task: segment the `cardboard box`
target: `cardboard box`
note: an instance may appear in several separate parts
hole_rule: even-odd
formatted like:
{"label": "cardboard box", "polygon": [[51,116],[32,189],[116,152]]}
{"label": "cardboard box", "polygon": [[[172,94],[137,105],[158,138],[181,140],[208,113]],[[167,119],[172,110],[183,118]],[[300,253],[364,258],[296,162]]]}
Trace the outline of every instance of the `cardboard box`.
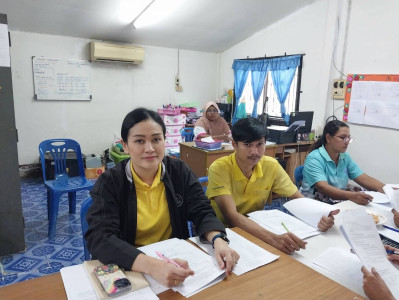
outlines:
{"label": "cardboard box", "polygon": [[102,167],[96,168],[86,168],[85,171],[85,177],[88,179],[95,179],[99,177],[105,171],[105,167],[103,165]]}

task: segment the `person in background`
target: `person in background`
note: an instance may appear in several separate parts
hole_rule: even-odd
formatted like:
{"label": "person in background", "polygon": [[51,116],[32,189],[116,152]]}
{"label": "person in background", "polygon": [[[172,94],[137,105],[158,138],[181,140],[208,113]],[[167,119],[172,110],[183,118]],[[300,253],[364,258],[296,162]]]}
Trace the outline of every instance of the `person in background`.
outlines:
{"label": "person in background", "polygon": [[[266,125],[258,119],[252,118],[245,118],[236,122],[232,129],[233,145],[235,152],[230,155],[217,159],[210,167],[208,175],[208,183],[207,194],[216,212],[217,216],[229,226],[241,228],[276,248],[288,254],[305,248],[306,242],[290,232],[280,235],[275,234],[265,229],[244,215],[257,210],[262,210],[272,192],[294,199],[303,197],[288,175],[275,158],[264,156],[266,145]],[[327,231],[334,223],[334,215],[340,211],[335,209],[328,217],[322,217],[318,225],[320,231]]]}
{"label": "person in background", "polygon": [[[395,299],[388,287],[384,281],[374,267],[370,271],[364,266],[360,269],[363,273],[363,288],[368,298],[372,300],[386,300]],[[395,265],[399,266],[399,255],[395,254],[388,254],[388,259]],[[386,250],[395,251],[399,251],[399,249],[389,246],[385,245]]]}
{"label": "person in background", "polygon": [[93,203],[89,209],[87,219],[89,227],[85,237],[90,254],[105,264],[114,263],[126,269],[145,273],[150,275],[162,284],[171,287],[182,283],[189,276],[194,275],[186,260],[175,259],[182,268],[162,260],[145,255],[137,247],[176,237],[182,239],[189,238],[187,221],[192,220],[200,238],[212,243],[215,249],[215,257],[219,266],[229,275],[239,258],[239,254],[229,247],[223,224],[217,218],[197,178],[183,161],[164,156],[166,127],[158,113],[142,108],[138,108],[127,114],[123,122],[121,132],[124,151],[130,155],[130,159],[126,159],[104,173],[100,176],[91,192]]}
{"label": "person in background", "polygon": [[383,183],[363,172],[346,152],[349,145],[354,139],[350,135],[349,128],[347,124],[338,120],[332,120],[327,123],[324,128],[322,137],[313,145],[304,163],[303,178],[301,190],[306,197],[313,198],[330,204],[334,204],[348,199],[358,204],[365,205],[372,201],[373,197],[362,191],[351,188],[348,184],[349,179],[353,180],[363,188],[373,191],[377,191],[383,193]]}
{"label": "person in background", "polygon": [[222,140],[226,142],[231,141],[231,132],[229,126],[223,117],[220,116],[220,110],[215,102],[209,101],[211,102],[207,102],[204,108],[202,117],[197,120],[194,127],[194,135],[195,139],[203,138],[210,136],[216,140]]}

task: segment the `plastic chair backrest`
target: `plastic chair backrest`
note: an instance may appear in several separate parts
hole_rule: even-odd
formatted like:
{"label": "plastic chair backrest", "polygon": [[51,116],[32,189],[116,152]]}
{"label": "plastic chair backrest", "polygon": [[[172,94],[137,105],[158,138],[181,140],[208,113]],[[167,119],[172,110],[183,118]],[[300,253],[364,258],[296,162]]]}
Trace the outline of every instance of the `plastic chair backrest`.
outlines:
{"label": "plastic chair backrest", "polygon": [[[208,176],[202,176],[204,177],[200,177],[198,178],[200,183],[204,183],[208,182]],[[207,188],[206,184],[204,187],[203,185],[203,190],[205,194],[207,189]]]}
{"label": "plastic chair backrest", "polygon": [[82,155],[80,145],[75,140],[69,139],[51,139],[43,141],[39,144],[39,150],[42,167],[43,177],[44,181],[50,180],[46,177],[46,173],[45,169],[46,165],[45,161],[46,157],[45,156],[46,152],[50,152],[54,161],[54,177],[55,181],[61,185],[67,184],[68,180],[68,175],[66,165],[66,161],[68,150],[73,150],[75,153],[77,161],[79,174],[80,177],[85,178],[85,174]]}
{"label": "plastic chair backrest", "polygon": [[303,179],[303,172],[304,166],[303,165],[296,167],[296,168],[294,172],[294,176],[296,185],[299,190],[301,184],[300,184]]}
{"label": "plastic chair backrest", "polygon": [[87,212],[92,203],[92,199],[91,197],[87,197],[83,202],[81,206],[80,214],[82,230],[83,243],[84,249],[85,260],[90,260],[91,258],[90,252],[88,251],[85,238],[84,237],[84,236],[88,229],[88,224],[86,218]]}
{"label": "plastic chair backrest", "polygon": [[189,142],[193,141],[194,138],[194,134],[193,127],[186,127],[181,129],[181,135],[183,139],[184,142]]}

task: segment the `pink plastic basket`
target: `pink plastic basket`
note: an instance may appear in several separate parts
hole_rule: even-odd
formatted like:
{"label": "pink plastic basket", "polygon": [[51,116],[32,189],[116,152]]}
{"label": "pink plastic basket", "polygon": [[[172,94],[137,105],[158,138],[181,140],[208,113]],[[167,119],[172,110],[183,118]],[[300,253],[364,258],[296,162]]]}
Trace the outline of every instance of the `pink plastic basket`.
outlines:
{"label": "pink plastic basket", "polygon": [[215,142],[210,143],[204,142],[200,140],[196,139],[198,140],[195,140],[195,145],[200,148],[207,149],[220,149],[221,147],[222,141],[220,140],[215,140]]}
{"label": "pink plastic basket", "polygon": [[180,114],[180,110],[182,109],[178,108],[164,108],[162,109],[158,109],[158,114],[165,115],[178,115]]}

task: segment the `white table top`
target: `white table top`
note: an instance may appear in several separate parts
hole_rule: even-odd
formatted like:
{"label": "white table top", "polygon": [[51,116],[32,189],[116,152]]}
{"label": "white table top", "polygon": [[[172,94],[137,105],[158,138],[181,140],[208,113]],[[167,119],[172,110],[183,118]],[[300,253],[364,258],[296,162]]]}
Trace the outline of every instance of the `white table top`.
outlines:
{"label": "white table top", "polygon": [[[320,273],[357,293],[366,297],[362,288],[363,282],[354,282],[339,276],[312,263],[311,260],[320,255],[324,251],[330,247],[339,247],[345,249],[349,252],[351,248],[347,241],[342,235],[339,229],[341,222],[341,217],[339,213],[335,218],[335,225],[325,233],[305,239],[307,242],[306,249],[295,253],[292,257]],[[388,225],[393,224],[392,215],[389,208],[376,204],[372,204],[364,207],[367,209],[377,210],[388,217]],[[334,207],[338,208],[342,211],[353,209],[360,206],[349,200],[334,205]]]}

